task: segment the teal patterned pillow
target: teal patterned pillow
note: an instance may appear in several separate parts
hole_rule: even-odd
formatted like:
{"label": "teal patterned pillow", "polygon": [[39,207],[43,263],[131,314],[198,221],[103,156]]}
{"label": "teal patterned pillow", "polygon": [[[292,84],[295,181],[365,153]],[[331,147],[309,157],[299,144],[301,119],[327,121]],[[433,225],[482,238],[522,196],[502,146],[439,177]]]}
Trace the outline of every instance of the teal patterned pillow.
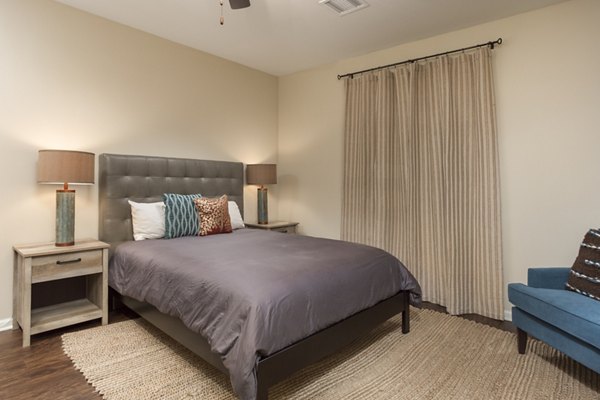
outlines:
{"label": "teal patterned pillow", "polygon": [[199,194],[184,195],[176,194],[166,193],[162,195],[165,206],[165,239],[187,236],[195,236],[199,235],[200,225],[194,202],[194,199],[203,197]]}

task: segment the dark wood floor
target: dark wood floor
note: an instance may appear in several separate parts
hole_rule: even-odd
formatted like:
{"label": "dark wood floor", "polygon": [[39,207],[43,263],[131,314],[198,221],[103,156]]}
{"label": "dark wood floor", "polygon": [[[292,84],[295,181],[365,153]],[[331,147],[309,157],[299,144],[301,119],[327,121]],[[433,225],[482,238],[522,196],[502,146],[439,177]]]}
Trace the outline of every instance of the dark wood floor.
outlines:
{"label": "dark wood floor", "polygon": [[[91,321],[71,327],[31,336],[31,347],[22,349],[22,336],[20,330],[0,332],[0,399],[20,400],[45,399],[75,399],[98,400],[102,399],[85,380],[82,374],[74,368],[70,360],[63,352],[61,346],[61,335],[67,332],[99,326],[100,322]],[[109,322],[114,323],[137,317],[128,310],[110,312]]]}
{"label": "dark wood floor", "polygon": [[[459,316],[462,318],[484,324],[502,330],[511,332],[516,333],[516,329],[512,323],[507,321],[497,320],[492,319],[476,314],[466,314]],[[440,312],[446,313],[446,308],[442,306],[436,304],[424,302],[422,307],[425,309],[429,309]]]}
{"label": "dark wood floor", "polygon": [[[41,399],[71,399],[100,400],[101,398],[85,380],[80,372],[76,371],[70,360],[62,351],[60,338],[63,333],[98,326],[100,322],[91,322],[32,336],[30,348],[21,348],[21,342],[22,338],[20,330],[0,332],[0,399],[22,400]],[[508,322],[494,320],[477,315],[465,315],[464,318],[492,326],[503,330],[514,331],[512,324]],[[123,310],[111,312],[109,318],[110,324],[138,317],[130,311]],[[445,313],[445,308],[431,303],[424,303],[425,308]]]}

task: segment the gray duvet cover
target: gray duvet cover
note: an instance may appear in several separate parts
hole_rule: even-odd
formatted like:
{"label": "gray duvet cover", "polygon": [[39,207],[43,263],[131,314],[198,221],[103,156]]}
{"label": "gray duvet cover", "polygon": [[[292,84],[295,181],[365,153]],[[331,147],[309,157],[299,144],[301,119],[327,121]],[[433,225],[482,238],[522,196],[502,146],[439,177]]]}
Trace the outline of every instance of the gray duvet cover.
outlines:
{"label": "gray duvet cover", "polygon": [[403,290],[410,290],[411,305],[419,305],[421,290],[416,280],[400,261],[386,252],[372,247],[339,241],[242,228],[229,234],[123,243],[116,249],[109,268],[109,284],[119,293],[150,304],[162,312],[181,319],[188,328],[206,338],[213,352],[218,353],[229,372],[234,391],[242,400],[255,399],[256,386],[255,367],[258,360],[333,324]]}

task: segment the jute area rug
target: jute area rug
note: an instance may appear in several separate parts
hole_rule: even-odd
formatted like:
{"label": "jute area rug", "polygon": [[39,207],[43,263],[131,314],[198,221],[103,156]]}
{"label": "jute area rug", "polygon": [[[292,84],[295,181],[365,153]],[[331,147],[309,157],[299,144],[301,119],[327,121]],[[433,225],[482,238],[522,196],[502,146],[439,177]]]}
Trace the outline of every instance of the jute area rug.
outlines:
{"label": "jute area rug", "polygon": [[[344,351],[303,370],[270,390],[270,399],[325,399],[329,400],[404,399],[410,400],[423,399],[600,399],[600,380],[599,375],[579,365],[541,342],[530,339],[526,356],[518,356],[515,334],[433,311],[412,309],[411,331],[407,336],[401,333],[400,317],[391,319]],[[133,320],[63,335],[63,348],[76,367],[105,399],[199,399],[206,400],[235,399],[226,376],[210,366],[143,321]]]}

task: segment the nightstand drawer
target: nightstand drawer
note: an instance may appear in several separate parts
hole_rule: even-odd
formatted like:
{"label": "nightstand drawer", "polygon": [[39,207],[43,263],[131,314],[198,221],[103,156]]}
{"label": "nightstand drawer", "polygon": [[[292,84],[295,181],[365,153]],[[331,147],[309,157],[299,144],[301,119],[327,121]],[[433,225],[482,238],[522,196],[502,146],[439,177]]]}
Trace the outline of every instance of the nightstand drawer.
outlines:
{"label": "nightstand drawer", "polygon": [[32,283],[36,283],[98,273],[102,273],[103,269],[102,250],[92,250],[88,251],[58,254],[35,257],[32,258],[32,269],[31,271]]}

